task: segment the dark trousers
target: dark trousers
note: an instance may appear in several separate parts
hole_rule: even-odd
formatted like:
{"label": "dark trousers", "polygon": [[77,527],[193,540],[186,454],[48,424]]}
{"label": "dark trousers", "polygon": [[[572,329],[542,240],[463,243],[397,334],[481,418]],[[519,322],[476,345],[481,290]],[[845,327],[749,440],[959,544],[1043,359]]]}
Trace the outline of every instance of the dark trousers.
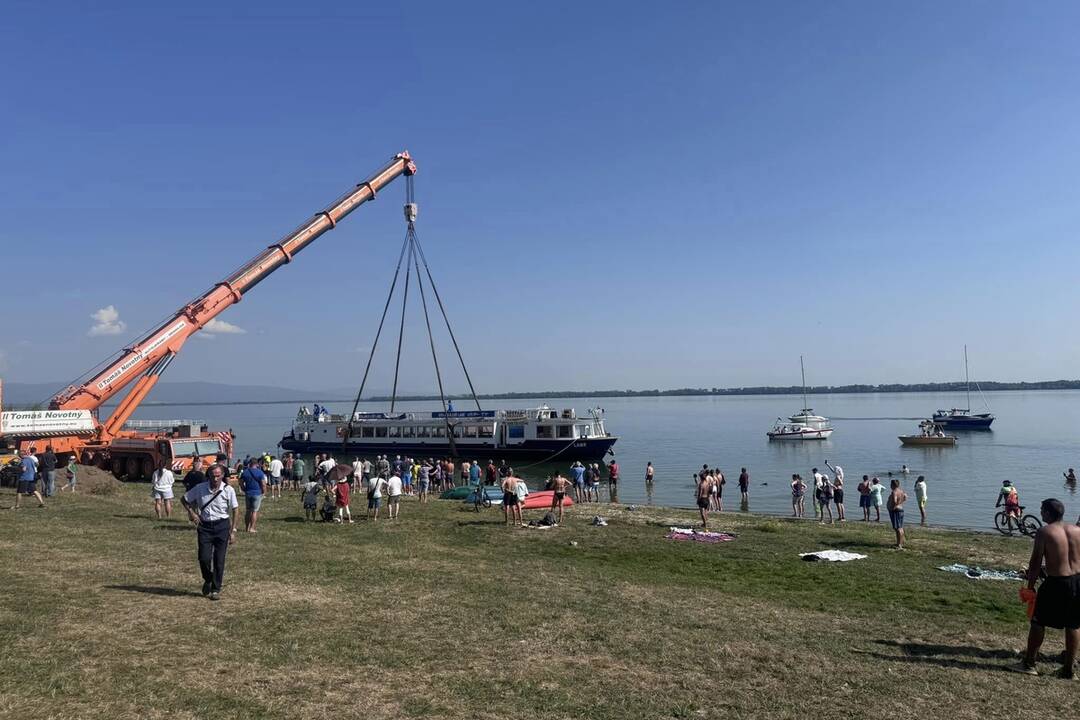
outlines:
{"label": "dark trousers", "polygon": [[214,521],[201,523],[197,528],[198,551],[198,560],[204,583],[210,585],[210,590],[220,592],[222,588],[226,554],[229,543],[230,533],[230,523],[227,518]]}

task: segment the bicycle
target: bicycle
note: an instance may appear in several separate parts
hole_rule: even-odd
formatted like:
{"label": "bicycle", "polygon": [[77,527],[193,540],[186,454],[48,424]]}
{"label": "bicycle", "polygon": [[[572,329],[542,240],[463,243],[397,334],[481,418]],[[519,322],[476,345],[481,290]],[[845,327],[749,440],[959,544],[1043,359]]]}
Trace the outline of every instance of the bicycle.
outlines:
{"label": "bicycle", "polygon": [[487,487],[478,483],[475,487],[473,495],[474,497],[474,508],[477,513],[492,506],[492,502],[487,493]]}
{"label": "bicycle", "polygon": [[1014,528],[1024,535],[1032,538],[1042,526],[1041,520],[1030,514],[1023,515],[1024,506],[1019,506],[1021,516],[1017,517],[1002,510],[995,514],[994,521],[995,528],[1004,535],[1012,535]]}

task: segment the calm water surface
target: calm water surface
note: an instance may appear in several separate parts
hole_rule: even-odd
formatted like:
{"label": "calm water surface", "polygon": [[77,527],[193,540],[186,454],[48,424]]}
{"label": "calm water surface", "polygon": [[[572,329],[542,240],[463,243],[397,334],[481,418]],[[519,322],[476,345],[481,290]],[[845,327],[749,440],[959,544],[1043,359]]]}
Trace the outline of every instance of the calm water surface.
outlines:
{"label": "calm water surface", "polygon": [[[828,441],[771,444],[764,435],[778,416],[786,417],[802,407],[801,396],[773,396],[628,398],[486,401],[485,409],[532,407],[545,402],[555,408],[600,406],[605,409],[608,430],[620,437],[614,449],[622,471],[619,498],[623,503],[693,506],[692,473],[704,463],[723,469],[728,479],[725,508],[737,507],[737,488],[733,485],[741,466],[751,471],[751,511],[769,513],[790,513],[789,477],[794,471],[808,477],[813,466],[823,469],[825,460],[844,466],[849,512],[858,517],[856,483],[861,474],[884,476],[906,464],[913,472],[903,482],[908,491],[918,473],[928,477],[928,516],[932,524],[982,528],[992,526],[993,505],[1002,479],[1011,479],[1019,487],[1021,500],[1031,511],[1046,496],[1064,500],[1070,520],[1080,514],[1080,498],[1063,482],[1063,470],[1080,466],[1080,391],[987,392],[986,398],[996,418],[992,431],[961,433],[958,445],[951,448],[902,448],[896,436],[916,432],[918,419],[963,402],[960,396],[927,393],[816,395],[809,399],[816,412],[832,418],[836,431]],[[137,419],[187,418],[205,421],[214,428],[232,428],[237,435],[236,454],[274,452],[277,443],[290,426],[298,408],[292,404],[141,407]],[[533,486],[570,463],[516,468]],[[644,466],[650,460],[656,468],[656,481],[650,494],[644,485]],[[438,410],[438,403],[399,403],[401,410]],[[352,403],[329,404],[334,412],[349,413]],[[386,410],[385,404],[362,403],[362,410]]]}

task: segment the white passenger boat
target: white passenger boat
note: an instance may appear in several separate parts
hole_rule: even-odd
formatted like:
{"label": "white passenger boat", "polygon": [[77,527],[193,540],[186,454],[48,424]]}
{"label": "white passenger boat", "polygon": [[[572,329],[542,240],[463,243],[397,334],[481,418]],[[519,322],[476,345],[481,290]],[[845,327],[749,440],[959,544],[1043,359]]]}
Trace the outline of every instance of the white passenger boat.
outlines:
{"label": "white passenger boat", "polygon": [[497,458],[539,460],[599,460],[609,453],[617,438],[605,430],[602,408],[591,408],[582,417],[573,409],[557,410],[544,405],[537,408],[517,410],[382,413],[378,412],[357,412],[351,417],[321,412],[317,415],[302,407],[292,427],[279,444],[284,450],[305,453],[327,452],[365,456],[380,454],[419,457],[463,456],[473,459]]}

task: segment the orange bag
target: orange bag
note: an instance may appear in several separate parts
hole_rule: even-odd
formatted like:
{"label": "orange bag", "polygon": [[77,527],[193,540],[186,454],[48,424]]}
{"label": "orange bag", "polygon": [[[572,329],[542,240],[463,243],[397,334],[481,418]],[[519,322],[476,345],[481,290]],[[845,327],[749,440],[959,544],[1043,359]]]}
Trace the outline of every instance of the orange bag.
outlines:
{"label": "orange bag", "polygon": [[1032,619],[1035,611],[1036,593],[1033,589],[1026,587],[1019,590],[1020,601],[1026,603],[1027,606],[1026,611],[1028,619]]}

